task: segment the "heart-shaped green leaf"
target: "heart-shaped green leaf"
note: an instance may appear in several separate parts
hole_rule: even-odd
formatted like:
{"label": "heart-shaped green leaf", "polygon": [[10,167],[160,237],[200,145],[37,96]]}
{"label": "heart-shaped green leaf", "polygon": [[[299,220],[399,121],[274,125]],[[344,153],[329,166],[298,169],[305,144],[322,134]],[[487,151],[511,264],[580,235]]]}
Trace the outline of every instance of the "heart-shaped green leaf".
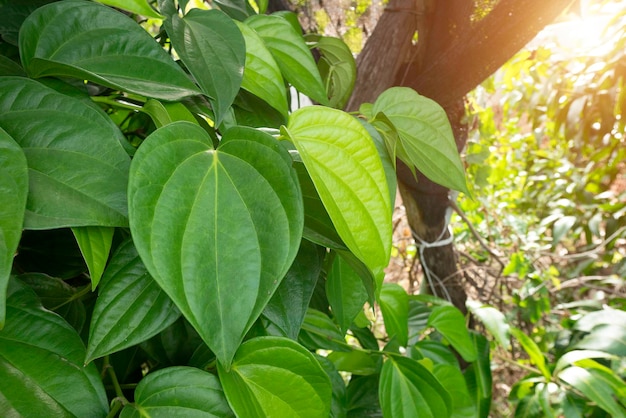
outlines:
{"label": "heart-shaped green leaf", "polygon": [[166,21],[166,27],[172,43],[176,51],[204,92],[209,98],[216,118],[215,125],[219,126],[225,113],[233,102],[239,90],[242,81],[246,56],[246,46],[241,32],[232,19],[219,10],[207,10],[193,9],[182,18],[175,14]]}
{"label": "heart-shaped green leaf", "polygon": [[249,418],[262,418],[273,416],[284,418],[325,418],[329,416],[332,392],[330,380],[325,371],[310,352],[292,340],[278,337],[262,337],[250,340],[241,345],[228,372],[218,364],[219,377],[230,405],[238,416]]}
{"label": "heart-shaped green leaf", "polygon": [[449,417],[452,409],[452,401],[447,391],[430,371],[416,361],[405,357],[394,357],[387,360],[383,366],[380,379],[379,397],[384,416],[399,418],[428,417],[432,418]]}
{"label": "heart-shaped green leaf", "polygon": [[401,159],[406,152],[407,165],[414,166],[427,177],[431,180],[446,187],[464,192],[469,194],[463,166],[455,142],[451,127],[445,112],[437,103],[430,99],[420,95],[412,89],[404,87],[393,87],[382,93],[375,102],[372,109],[372,113],[376,119],[377,113],[382,112],[394,126],[398,133],[403,152],[397,154]]}
{"label": "heart-shaped green leaf", "polygon": [[197,87],[159,44],[140,26],[132,19],[109,7],[89,1],[64,1],[50,4],[39,8],[26,19],[20,31],[20,51],[23,65],[30,77],[62,76],[88,80],[107,86],[151,97],[174,101],[200,92]]}
{"label": "heart-shaped green leaf", "polygon": [[120,131],[109,118],[80,100],[56,92],[33,80],[17,77],[0,77],[0,125],[22,148],[27,159],[29,170],[29,193],[23,227],[30,229],[46,229],[70,226],[127,226],[127,209],[126,192],[130,160],[120,143],[125,140]]}
{"label": "heart-shaped green leaf", "polygon": [[171,300],[151,277],[142,262],[131,240],[126,240],[117,250],[108,265],[99,288],[98,296],[92,315],[86,358],[86,362],[137,344],[150,338],[169,326],[179,317],[180,313]]}
{"label": "heart-shaped green leaf", "polygon": [[6,291],[12,268],[13,258],[21,237],[28,190],[28,172],[27,161],[21,148],[5,131],[0,128],[0,199],[3,203],[0,207],[0,329],[4,326]]}
{"label": "heart-shaped green leaf", "polygon": [[149,374],[140,381],[135,390],[135,402],[125,406],[119,418],[164,417],[162,418],[175,417],[230,418],[235,416],[229,406],[219,381],[216,376],[196,368],[188,367],[168,367]]}
{"label": "heart-shaped green leaf", "polygon": [[284,17],[272,15],[254,15],[244,22],[258,33],[276,61],[280,70],[288,82],[292,84],[295,88],[320,104],[327,104],[328,100],[323,82],[314,59],[301,34],[295,31],[291,24]]}
{"label": "heart-shaped green leaf", "polygon": [[284,133],[290,138],[297,148],[324,205],[339,235],[347,246],[374,274],[380,287],[384,273],[383,270],[388,264],[390,256],[392,228],[390,195],[382,163],[372,139],[366,130],[356,119],[344,112],[319,106],[310,106],[298,110],[291,115],[288,125]]}
{"label": "heart-shaped green leaf", "polygon": [[107,414],[108,408],[106,393],[98,372],[94,365],[83,366],[85,348],[77,332],[59,316],[42,308],[35,294],[25,285],[16,280],[10,283],[8,292],[6,324],[0,335],[0,406],[3,416],[90,417],[101,417]]}
{"label": "heart-shaped green leaf", "polygon": [[245,39],[246,51],[246,57],[244,73],[241,87],[251,93],[263,100],[286,117],[288,113],[286,90],[282,75],[276,62],[260,37],[254,30],[247,25],[243,23],[236,22]]}
{"label": "heart-shaped green leaf", "polygon": [[223,364],[228,366],[245,333],[260,314],[283,278],[297,253],[302,234],[303,220],[302,198],[289,154],[273,137],[250,128],[235,128],[226,132],[218,150],[214,150],[209,135],[199,126],[186,122],[176,122],[157,130],[146,139],[136,154],[131,167],[129,191],[130,225],[137,249],[149,272],[172,299]]}
{"label": "heart-shaped green leaf", "polygon": [[110,227],[87,226],[89,227],[76,227],[72,229],[84,259],[88,267],[93,290],[97,287],[109,257],[113,236],[115,229]]}
{"label": "heart-shaped green leaf", "polygon": [[428,325],[433,327],[447,339],[454,348],[466,361],[470,362],[475,361],[477,357],[477,353],[466,326],[466,322],[461,312],[455,306],[436,306],[433,309],[428,320]]}

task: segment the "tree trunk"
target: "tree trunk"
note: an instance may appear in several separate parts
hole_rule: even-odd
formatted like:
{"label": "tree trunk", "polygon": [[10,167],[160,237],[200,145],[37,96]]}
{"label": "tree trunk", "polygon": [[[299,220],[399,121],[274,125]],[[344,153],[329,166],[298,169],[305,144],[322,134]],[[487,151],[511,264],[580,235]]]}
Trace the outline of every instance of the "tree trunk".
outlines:
{"label": "tree trunk", "polygon": [[[452,126],[458,150],[463,149],[467,133],[461,121],[464,114],[464,96],[502,65],[568,6],[572,0],[502,0],[482,19],[473,21],[474,0],[391,0],[357,60],[358,74],[354,93],[346,107],[350,111],[356,110],[364,102],[373,102],[381,92],[392,86],[407,86],[436,101],[446,110]],[[416,180],[409,169],[398,163],[398,184],[407,212],[408,222],[419,240],[427,243],[447,238],[446,215],[449,190],[432,182],[419,173]],[[431,292],[440,296],[447,296],[464,313],[466,296],[453,245],[446,246],[423,248],[420,261],[424,271],[440,281],[429,286]],[[417,43],[412,42],[417,32]]]}

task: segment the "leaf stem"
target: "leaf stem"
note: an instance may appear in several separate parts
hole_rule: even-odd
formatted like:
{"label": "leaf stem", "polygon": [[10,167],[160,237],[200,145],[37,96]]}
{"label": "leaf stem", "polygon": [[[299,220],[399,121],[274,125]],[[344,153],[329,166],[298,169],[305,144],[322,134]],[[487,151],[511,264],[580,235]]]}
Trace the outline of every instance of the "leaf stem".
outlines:
{"label": "leaf stem", "polygon": [[122,406],[129,403],[125,397],[116,375],[113,367],[110,363],[109,355],[104,357],[104,364],[103,368],[108,374],[112,382],[115,392],[117,401],[120,401]]}
{"label": "leaf stem", "polygon": [[543,374],[539,369],[523,364],[520,363],[501,355],[494,353],[494,356],[498,359],[508,364],[516,366],[534,374],[543,375]]}

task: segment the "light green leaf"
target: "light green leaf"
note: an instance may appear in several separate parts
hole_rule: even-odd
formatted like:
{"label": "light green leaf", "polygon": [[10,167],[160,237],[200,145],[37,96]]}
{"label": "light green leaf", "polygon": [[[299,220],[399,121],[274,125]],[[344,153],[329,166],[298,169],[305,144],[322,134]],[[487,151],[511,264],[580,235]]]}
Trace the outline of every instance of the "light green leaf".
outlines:
{"label": "light green leaf", "polygon": [[359,312],[361,312],[365,303],[368,299],[368,295],[361,278],[349,264],[341,256],[336,256],[334,260],[326,282],[326,293],[333,314],[342,332],[346,332]]}
{"label": "light green leaf", "polygon": [[146,0],[97,0],[98,2],[124,10],[129,11],[133,13],[150,18],[159,19],[163,19],[163,17],[158,13],[148,4]]}
{"label": "light green leaf", "polygon": [[297,253],[302,234],[303,214],[301,193],[287,152],[272,136],[250,128],[236,128],[225,132],[218,150],[213,150],[211,138],[200,126],[184,122],[176,122],[157,130],[145,140],[135,156],[131,168],[129,188],[129,205],[131,230],[138,252],[152,276],[167,293],[226,368],[247,331],[260,314],[287,272]]}
{"label": "light green leaf", "polygon": [[390,197],[390,202],[395,203],[396,199],[397,184],[396,167],[396,157],[394,152],[387,147],[384,139],[376,128],[362,119],[358,119],[368,132],[372,138],[379,154],[386,176]]}
{"label": "light green leaf", "polygon": [[214,375],[196,368],[179,366],[158,370],[149,374],[140,381],[135,390],[135,402],[125,406],[121,413],[120,418],[141,418],[145,417],[156,418],[185,417],[196,418],[230,418],[235,416],[229,406],[218,378]]}
{"label": "light green leaf", "polygon": [[115,229],[110,227],[86,226],[88,227],[76,227],[71,229],[79,246],[81,252],[89,270],[93,290],[97,287],[107,262],[112,244],[113,236]]}
{"label": "light green leaf", "polygon": [[577,363],[583,360],[592,359],[605,359],[609,360],[613,359],[617,359],[617,356],[603,351],[589,350],[574,350],[566,353],[561,356],[556,363],[554,370],[554,374],[556,374],[561,370],[569,366],[574,365],[578,365]]}
{"label": "light green leaf", "polygon": [[236,22],[245,39],[246,53],[246,58],[244,72],[241,87],[251,93],[263,100],[272,107],[281,113],[286,118],[288,114],[288,108],[286,90],[280,70],[271,53],[267,48],[258,34],[251,28],[243,23]]}
{"label": "light green leaf", "polygon": [[406,347],[408,343],[408,313],[409,309],[408,296],[406,292],[400,285],[393,283],[385,283],[382,287],[379,297],[379,303],[383,318],[387,334],[391,338],[395,337],[400,345]]}
{"label": "light green leaf", "polygon": [[298,90],[320,104],[328,104],[325,88],[315,61],[300,32],[296,32],[290,23],[284,17],[273,15],[256,15],[247,19],[245,23],[257,32],[274,58],[285,79]]}
{"label": "light green leaf", "polygon": [[320,53],[320,58],[317,65],[325,85],[327,97],[329,97],[329,106],[338,109],[343,109],[351,95],[355,84],[357,72],[355,60],[349,48],[342,40],[338,38],[316,35],[307,35],[305,40],[313,42],[313,47],[317,48]]}
{"label": "light green leaf", "polygon": [[216,120],[215,125],[219,125],[238,92],[242,82],[246,57],[246,46],[241,32],[233,20],[221,11],[217,10],[208,10],[192,9],[182,18],[177,15],[172,15],[165,23],[171,42],[181,59],[210,100]]}
{"label": "light green leaf", "polygon": [[4,326],[5,312],[6,291],[12,268],[13,260],[22,232],[25,211],[28,192],[28,170],[26,158],[22,150],[9,134],[0,128],[0,199],[3,203],[0,207],[0,330]]}
{"label": "light green leaf", "polygon": [[352,350],[354,351],[344,352],[335,351],[329,354],[327,358],[333,363],[337,370],[344,371],[358,375],[371,375],[379,372],[379,365],[374,356],[367,352],[359,350]]}
{"label": "light green leaf", "polygon": [[622,407],[614,400],[615,392],[604,380],[596,376],[589,371],[581,367],[574,366],[565,369],[559,373],[558,378],[563,382],[573,387],[595,403],[601,408],[610,414],[614,418],[626,417],[626,410]]}
{"label": "light green leaf", "polygon": [[384,363],[380,377],[379,399],[385,417],[402,418],[426,417],[431,418],[445,418],[451,416],[452,408],[452,401],[449,393],[429,370],[414,360],[404,357],[392,357]]}
{"label": "light green leaf", "polygon": [[560,242],[563,237],[570,231],[577,221],[577,217],[573,216],[562,216],[555,221],[553,225],[553,230],[552,234],[553,238],[552,241],[552,245],[555,245]]}
{"label": "light green leaf", "polygon": [[471,339],[467,328],[465,319],[460,311],[456,307],[450,306],[435,306],[432,311],[428,321],[428,325],[434,327],[437,331],[443,335],[454,348],[466,361],[471,362],[476,360],[477,356],[477,351]]}
{"label": "light green leaf", "polygon": [[20,31],[20,51],[23,66],[30,77],[36,78],[50,76],[70,77],[89,80],[106,86],[150,97],[174,101],[200,92],[197,87],[167,53],[145,30],[129,17],[109,7],[93,2],[76,0],[57,2],[39,8],[26,19]]}
{"label": "light green leaf", "polygon": [[511,326],[510,332],[520,343],[526,352],[529,356],[531,362],[536,365],[541,372],[544,377],[549,380],[551,379],[551,374],[546,364],[546,360],[541,350],[533,340],[527,335],[523,332],[517,328]]}
{"label": "light green leaf", "polygon": [[129,347],[142,342],[162,331],[180,317],[180,313],[172,301],[151,277],[142,262],[130,238],[119,246],[108,265],[99,288],[98,297],[92,314],[86,358],[86,362]]}
{"label": "light green leaf", "polygon": [[469,194],[463,167],[454,139],[453,133],[445,111],[435,102],[406,87],[393,87],[382,93],[374,103],[372,110],[375,120],[377,115],[380,111],[392,122],[398,133],[400,141],[408,159],[405,163],[410,166],[414,166],[431,180],[446,187],[464,192]]}
{"label": "light green leaf", "polygon": [[141,109],[142,112],[150,116],[156,127],[159,128],[173,122],[182,120],[194,123],[198,123],[197,122],[192,113],[180,102],[167,102],[163,103],[154,99],[149,99]]}
{"label": "light green leaf", "polygon": [[477,319],[481,321],[490,334],[495,338],[499,345],[507,350],[510,348],[509,333],[509,325],[506,321],[506,319],[502,313],[493,307],[485,305],[477,301],[471,300],[467,300],[466,305],[471,312]]}
{"label": "light green leaf", "polygon": [[[626,356],[626,325],[617,322],[613,324],[604,324],[598,325],[592,329],[592,331],[576,344],[574,348],[582,349],[602,351],[623,357]],[[613,320],[617,321],[617,317]]]}
{"label": "light green leaf", "polygon": [[292,340],[276,337],[262,337],[250,340],[242,344],[236,355],[230,370],[226,370],[218,363],[219,377],[229,402],[237,416],[249,418],[263,418],[273,416],[283,418],[329,418],[332,391],[329,377],[321,366],[310,352]]}
{"label": "light green leaf", "polygon": [[130,160],[120,143],[125,140],[120,131],[106,115],[85,104],[80,100],[63,95],[33,80],[17,77],[0,77],[0,125],[23,149],[29,168],[29,191],[24,222],[24,227],[28,229],[47,229],[71,226],[127,226],[127,209],[126,192]]}
{"label": "light green leaf", "polygon": [[355,119],[342,111],[318,106],[310,106],[298,110],[292,114],[287,128],[283,128],[284,133],[295,144],[325,207],[339,235],[347,246],[373,273],[377,280],[378,288],[382,284],[383,270],[388,264],[390,256],[392,227],[391,220],[392,209],[384,170],[380,158],[371,138],[363,126]]}
{"label": "light green leaf", "polygon": [[25,285],[16,280],[10,283],[8,292],[6,324],[0,335],[0,409],[5,416],[80,417],[103,417],[108,411],[108,404],[105,390],[95,365],[83,366],[85,348],[77,332],[59,316],[42,308],[35,294]]}

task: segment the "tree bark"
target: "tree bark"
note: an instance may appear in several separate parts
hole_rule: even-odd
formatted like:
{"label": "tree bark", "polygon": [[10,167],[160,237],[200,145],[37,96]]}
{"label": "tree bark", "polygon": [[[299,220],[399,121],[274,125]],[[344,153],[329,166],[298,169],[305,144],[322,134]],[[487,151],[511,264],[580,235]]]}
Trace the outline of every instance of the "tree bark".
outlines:
{"label": "tree bark", "polygon": [[[373,102],[380,93],[392,86],[406,86],[414,88],[417,92],[438,102],[448,113],[459,151],[464,146],[467,133],[461,121],[464,113],[464,96],[500,67],[570,4],[573,0],[500,0],[487,16],[477,21],[472,21],[474,0],[391,0],[357,60],[358,75],[354,93],[346,107],[350,111],[356,110],[363,102]],[[432,182],[419,173],[416,179],[406,167],[399,163],[397,172],[399,188],[407,211],[408,220],[419,241],[432,242],[439,239],[445,227],[449,190]],[[447,294],[454,305],[465,312],[466,293],[458,269],[453,244],[423,249],[421,261],[423,269],[441,280],[429,290],[439,296]],[[412,42],[417,32],[417,45]]]}

